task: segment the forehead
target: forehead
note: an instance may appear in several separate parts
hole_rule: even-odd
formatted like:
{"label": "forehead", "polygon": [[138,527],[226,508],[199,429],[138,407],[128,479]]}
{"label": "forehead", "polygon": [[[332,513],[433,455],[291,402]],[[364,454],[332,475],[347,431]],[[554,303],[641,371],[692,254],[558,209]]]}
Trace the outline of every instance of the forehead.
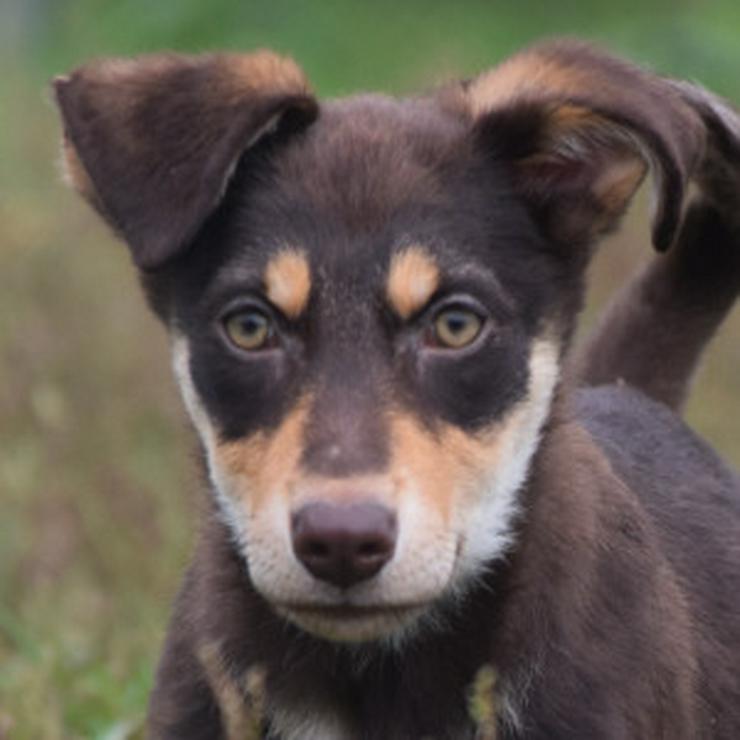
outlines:
{"label": "forehead", "polygon": [[397,252],[418,247],[433,260],[441,276],[468,271],[483,263],[503,277],[520,262],[531,259],[531,247],[538,242],[537,232],[512,190],[505,172],[474,146],[467,124],[428,99],[400,100],[378,96],[362,96],[325,103],[318,121],[307,130],[282,142],[278,138],[247,154],[232,184],[217,227],[206,232],[209,241],[221,241],[220,258],[208,261],[218,266],[216,283],[250,273],[262,277],[277,254],[288,251],[305,255],[313,284],[351,282],[353,290],[374,288],[384,280]]}

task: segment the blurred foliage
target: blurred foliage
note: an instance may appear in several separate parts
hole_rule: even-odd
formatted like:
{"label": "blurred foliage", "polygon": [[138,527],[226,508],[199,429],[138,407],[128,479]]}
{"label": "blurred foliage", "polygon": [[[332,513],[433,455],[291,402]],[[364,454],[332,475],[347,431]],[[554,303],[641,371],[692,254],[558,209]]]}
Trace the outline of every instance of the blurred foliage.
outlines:
{"label": "blurred foliage", "polygon": [[[140,736],[147,695],[169,605],[189,549],[199,480],[187,452],[192,446],[169,376],[165,336],[145,311],[127,255],[82,203],[61,187],[55,164],[59,130],[45,87],[47,79],[95,55],[130,54],[164,48],[192,51],[269,46],[296,56],[322,96],[369,88],[405,91],[455,75],[470,75],[538,37],[559,34],[586,36],[662,71],[698,80],[740,101],[740,4],[735,0],[625,0],[621,3],[527,0],[514,2],[426,0],[393,1],[195,0],[161,3],[138,0],[6,0],[0,9],[0,374],[0,709],[0,738],[96,738],[114,740]],[[688,414],[692,422],[736,463],[740,458],[737,400],[740,389],[740,325],[736,315],[726,326],[709,359]],[[648,259],[645,205],[640,203],[597,261],[587,319],[640,260]]]}

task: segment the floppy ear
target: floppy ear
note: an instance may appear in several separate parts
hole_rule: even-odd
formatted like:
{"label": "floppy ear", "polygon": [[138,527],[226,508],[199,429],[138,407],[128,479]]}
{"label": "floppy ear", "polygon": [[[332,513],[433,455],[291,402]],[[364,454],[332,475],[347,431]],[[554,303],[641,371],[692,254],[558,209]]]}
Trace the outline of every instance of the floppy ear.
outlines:
{"label": "floppy ear", "polygon": [[704,200],[712,206],[721,215],[728,226],[735,230],[740,229],[740,111],[717,95],[706,90],[697,85],[683,81],[670,81],[673,88],[689,106],[699,114],[707,130],[707,144],[705,156],[699,166],[695,178]]}
{"label": "floppy ear", "polygon": [[290,60],[264,50],[250,55],[228,54],[189,56],[169,54],[92,62],[53,83],[64,126],[64,156],[68,181],[90,201],[129,244],[135,263],[142,269],[155,269],[186,247],[219,203],[242,153],[267,132],[282,124],[305,126],[317,116],[317,106],[301,70]]}
{"label": "floppy ear", "polygon": [[667,81],[579,42],[560,41],[544,44],[518,54],[498,67],[465,84],[459,101],[472,121],[477,141],[498,160],[510,165],[516,185],[549,235],[559,242],[588,243],[615,226],[648,169],[652,170],[656,199],[652,230],[653,245],[662,252],[672,244],[679,228],[688,181],[704,151],[705,129],[699,117]]}

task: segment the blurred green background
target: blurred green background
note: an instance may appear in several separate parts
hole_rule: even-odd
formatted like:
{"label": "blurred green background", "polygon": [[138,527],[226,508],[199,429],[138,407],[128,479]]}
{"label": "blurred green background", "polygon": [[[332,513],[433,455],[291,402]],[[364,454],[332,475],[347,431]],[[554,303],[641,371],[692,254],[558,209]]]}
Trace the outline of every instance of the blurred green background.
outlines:
{"label": "blurred green background", "polygon": [[[0,738],[139,738],[152,674],[169,607],[191,541],[199,482],[191,452],[195,450],[169,376],[165,335],[145,311],[128,257],[82,202],[61,186],[56,163],[59,131],[46,88],[47,79],[94,55],[129,54],[165,48],[193,51],[268,46],[291,54],[303,65],[320,95],[335,95],[370,87],[401,93],[456,75],[474,73],[538,37],[563,33],[588,37],[664,72],[695,79],[740,102],[740,4],[735,0],[639,0],[576,2],[399,0],[290,2],[286,0],[153,2],[149,0],[2,0],[0,14],[0,464]],[[701,374],[689,413],[692,422],[736,464],[740,461],[740,317],[736,313],[723,330]],[[587,323],[605,298],[649,254],[644,199],[638,200],[621,232],[603,249],[594,267]]]}

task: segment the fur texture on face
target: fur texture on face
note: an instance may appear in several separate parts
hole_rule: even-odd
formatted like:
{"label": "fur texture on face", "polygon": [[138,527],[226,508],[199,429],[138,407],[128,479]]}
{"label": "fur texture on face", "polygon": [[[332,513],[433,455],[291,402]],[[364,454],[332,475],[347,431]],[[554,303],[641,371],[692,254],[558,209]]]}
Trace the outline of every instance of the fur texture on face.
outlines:
{"label": "fur texture on face", "polygon": [[[325,638],[360,641],[392,635],[452,595],[459,595],[512,545],[519,496],[556,388],[560,356],[579,297],[584,244],[616,221],[649,164],[666,171],[685,161],[692,138],[670,139],[660,111],[627,108],[617,123],[598,90],[598,79],[620,80],[634,72],[602,59],[590,72],[575,66],[569,51],[544,50],[522,55],[466,86],[434,98],[405,101],[369,96],[324,104],[318,122],[306,83],[290,61],[269,56],[159,57],[80,70],[56,87],[67,122],[69,176],[129,240],[139,265],[162,268],[146,279],[151,298],[173,332],[174,366],[188,410],[203,442],[214,495],[257,589],[281,614]],[[398,522],[393,557],[375,577],[344,589],[315,578],[294,553],[291,524],[301,507],[319,501],[343,505],[369,501],[386,508]],[[212,174],[196,195],[173,179],[146,185],[192,206],[186,210],[200,221],[184,223],[177,242],[155,211],[129,215],[135,206],[101,177],[106,168],[136,179],[157,143],[136,133],[152,115],[151,131],[200,102],[206,78],[213,83],[206,96],[212,150],[204,149],[203,133],[182,141],[192,167]],[[539,200],[545,170],[550,199],[561,194],[567,201]],[[112,99],[105,90],[112,79],[127,92]],[[179,102],[154,108],[177,85]],[[121,153],[110,152],[105,143],[116,138],[126,144]],[[92,120],[78,115],[82,103],[100,114]],[[572,99],[579,89],[588,89],[593,101]],[[240,139],[227,139],[237,121]],[[279,124],[290,116],[302,126]]]}
{"label": "fur texture on face", "polygon": [[[315,634],[338,640],[398,639],[424,615],[431,624],[439,606],[457,598],[512,544],[518,490],[522,487],[555,391],[565,324],[544,322],[545,308],[561,311],[557,288],[571,280],[564,264],[548,252],[523,208],[514,206],[501,173],[481,167],[466,124],[423,103],[408,105],[381,98],[360,98],[325,107],[322,123],[285,146],[273,145],[245,157],[219,214],[194,248],[171,268],[161,292],[172,286],[166,319],[173,328],[174,368],[188,409],[203,443],[214,494],[255,586],[280,613]],[[315,500],[343,504],[372,501],[392,510],[399,527],[394,555],[377,576],[345,590],[316,579],[294,555],[290,524],[297,510]],[[256,311],[270,322],[271,343],[256,351],[242,351],[223,330],[228,317]],[[461,348],[444,346],[437,334],[440,321],[474,322],[478,332]],[[382,173],[393,161],[408,182],[388,181]],[[541,273],[540,287],[526,293],[535,278],[527,269]],[[345,179],[352,169],[365,173],[361,181]],[[366,210],[373,210],[382,228],[373,228]],[[505,237],[518,234],[509,247]]]}
{"label": "fur texture on face", "polygon": [[[666,410],[623,388],[573,393],[574,381],[629,380],[646,394],[678,406],[699,353],[738,293],[737,207],[740,119],[730,107],[696,86],[665,80],[576,42],[553,42],[526,51],[478,77],[407,100],[369,94],[318,104],[294,62],[273,54],[144,57],[87,64],[54,84],[64,123],[67,178],[127,242],[152,307],[171,333],[173,369],[205,454],[211,497],[196,555],[178,599],[150,710],[153,735],[172,739],[240,736],[250,728],[270,738],[551,738],[738,737],[737,616],[738,571],[726,556],[740,538],[737,479]],[[671,255],[630,286],[575,369],[562,368],[582,299],[584,273],[597,238],[614,228],[647,171],[657,193],[652,232],[654,247]],[[684,208],[691,177],[699,189],[698,201]]]}
{"label": "fur texture on face", "polygon": [[[387,467],[373,476],[353,476],[336,479],[306,475],[299,466],[308,404],[302,400],[270,438],[221,443],[195,390],[190,373],[190,355],[185,338],[174,339],[173,354],[175,372],[186,405],[206,450],[208,470],[221,513],[247,563],[253,583],[284,615],[313,632],[338,640],[366,640],[384,636],[414,620],[444,595],[459,593],[492,561],[502,556],[513,542],[513,524],[517,509],[517,498],[551,402],[557,376],[557,347],[547,339],[537,342],[528,361],[529,381],[526,396],[490,427],[471,437],[449,425],[432,432],[408,414],[389,412],[388,432],[393,451]],[[304,502],[320,496],[323,500],[342,501],[372,497],[397,510],[400,535],[395,557],[379,577],[343,593],[331,585],[317,582],[291,554],[290,513]],[[332,618],[331,607],[358,607],[357,616]]]}

